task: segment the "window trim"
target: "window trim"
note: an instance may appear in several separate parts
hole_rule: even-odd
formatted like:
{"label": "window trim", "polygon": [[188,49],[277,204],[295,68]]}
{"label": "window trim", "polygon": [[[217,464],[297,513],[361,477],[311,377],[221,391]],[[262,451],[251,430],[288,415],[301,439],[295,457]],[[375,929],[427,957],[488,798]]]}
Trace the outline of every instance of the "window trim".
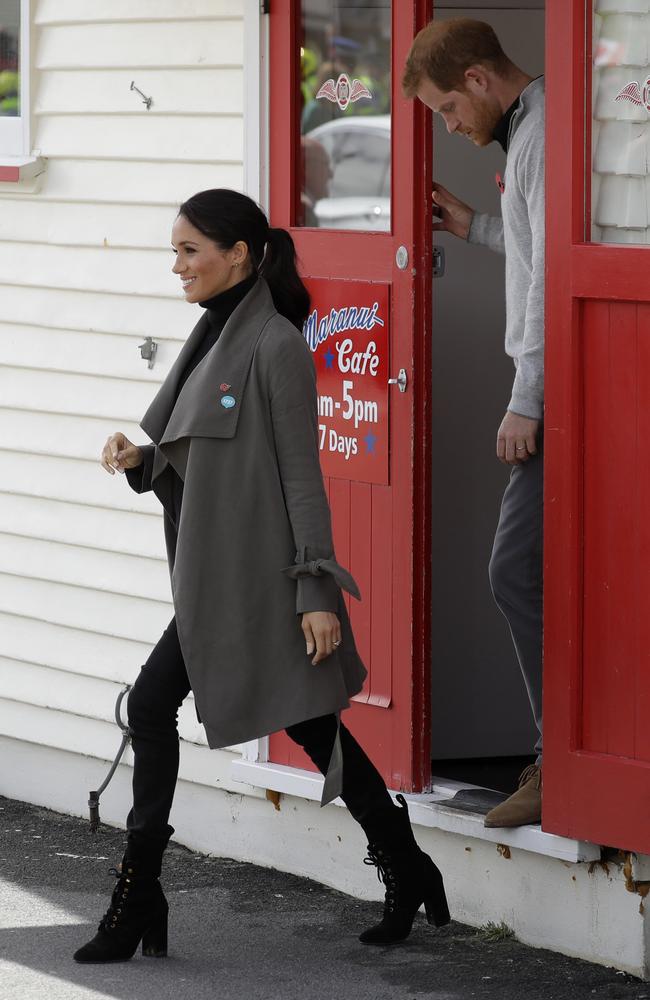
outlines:
{"label": "window trim", "polygon": [[0,118],[0,164],[18,169],[30,153],[31,84],[30,39],[30,0],[20,0],[20,104],[21,114],[16,117]]}

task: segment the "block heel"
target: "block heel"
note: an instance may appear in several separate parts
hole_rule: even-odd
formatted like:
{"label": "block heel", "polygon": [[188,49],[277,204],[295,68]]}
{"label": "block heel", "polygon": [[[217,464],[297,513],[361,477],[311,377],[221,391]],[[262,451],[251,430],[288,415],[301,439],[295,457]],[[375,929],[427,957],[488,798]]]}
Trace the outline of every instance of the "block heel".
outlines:
{"label": "block heel", "polygon": [[168,942],[168,907],[160,915],[156,922],[151,925],[143,934],[142,939],[142,955],[145,957],[162,958],[167,956]]}
{"label": "block heel", "polygon": [[431,925],[438,927],[444,926],[449,923],[451,919],[442,878],[439,874],[434,892],[424,898],[424,904],[427,922]]}

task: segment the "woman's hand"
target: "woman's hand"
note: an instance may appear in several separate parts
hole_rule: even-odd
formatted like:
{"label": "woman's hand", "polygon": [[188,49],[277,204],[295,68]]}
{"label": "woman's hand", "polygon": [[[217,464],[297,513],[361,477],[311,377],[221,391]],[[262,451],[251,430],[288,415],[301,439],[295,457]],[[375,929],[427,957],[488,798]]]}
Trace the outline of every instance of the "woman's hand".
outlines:
{"label": "woman's hand", "polygon": [[103,468],[112,475],[117,471],[124,473],[125,469],[135,468],[144,462],[141,449],[129,441],[123,433],[117,432],[108,438],[102,451],[100,462]]}
{"label": "woman's hand", "polygon": [[311,664],[315,665],[330,655],[341,642],[341,628],[338,616],[330,612],[317,611],[302,614],[302,629],[305,636],[307,656],[316,652]]}

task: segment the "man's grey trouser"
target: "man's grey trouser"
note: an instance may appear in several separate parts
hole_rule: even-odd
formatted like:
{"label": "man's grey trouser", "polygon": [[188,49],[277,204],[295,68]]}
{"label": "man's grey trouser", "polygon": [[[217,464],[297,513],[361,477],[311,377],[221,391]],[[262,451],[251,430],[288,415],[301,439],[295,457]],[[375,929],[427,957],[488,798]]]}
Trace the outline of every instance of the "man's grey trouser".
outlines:
{"label": "man's grey trouser", "polygon": [[525,682],[539,737],[535,749],[540,764],[542,747],[542,648],[543,626],[542,620],[543,598],[543,466],[542,435],[540,431],[537,454],[521,465],[513,467],[509,483],[504,494],[489,567],[490,582],[495,601],[507,620]]}

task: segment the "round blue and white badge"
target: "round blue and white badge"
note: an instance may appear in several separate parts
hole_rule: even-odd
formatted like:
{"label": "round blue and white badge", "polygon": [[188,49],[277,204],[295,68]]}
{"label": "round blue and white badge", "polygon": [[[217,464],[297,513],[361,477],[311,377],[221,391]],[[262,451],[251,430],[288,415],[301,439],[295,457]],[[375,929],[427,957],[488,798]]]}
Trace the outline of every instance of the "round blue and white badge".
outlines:
{"label": "round blue and white badge", "polygon": [[230,395],[226,395],[221,398],[221,404],[224,408],[229,409],[236,405],[236,401],[234,397]]}

